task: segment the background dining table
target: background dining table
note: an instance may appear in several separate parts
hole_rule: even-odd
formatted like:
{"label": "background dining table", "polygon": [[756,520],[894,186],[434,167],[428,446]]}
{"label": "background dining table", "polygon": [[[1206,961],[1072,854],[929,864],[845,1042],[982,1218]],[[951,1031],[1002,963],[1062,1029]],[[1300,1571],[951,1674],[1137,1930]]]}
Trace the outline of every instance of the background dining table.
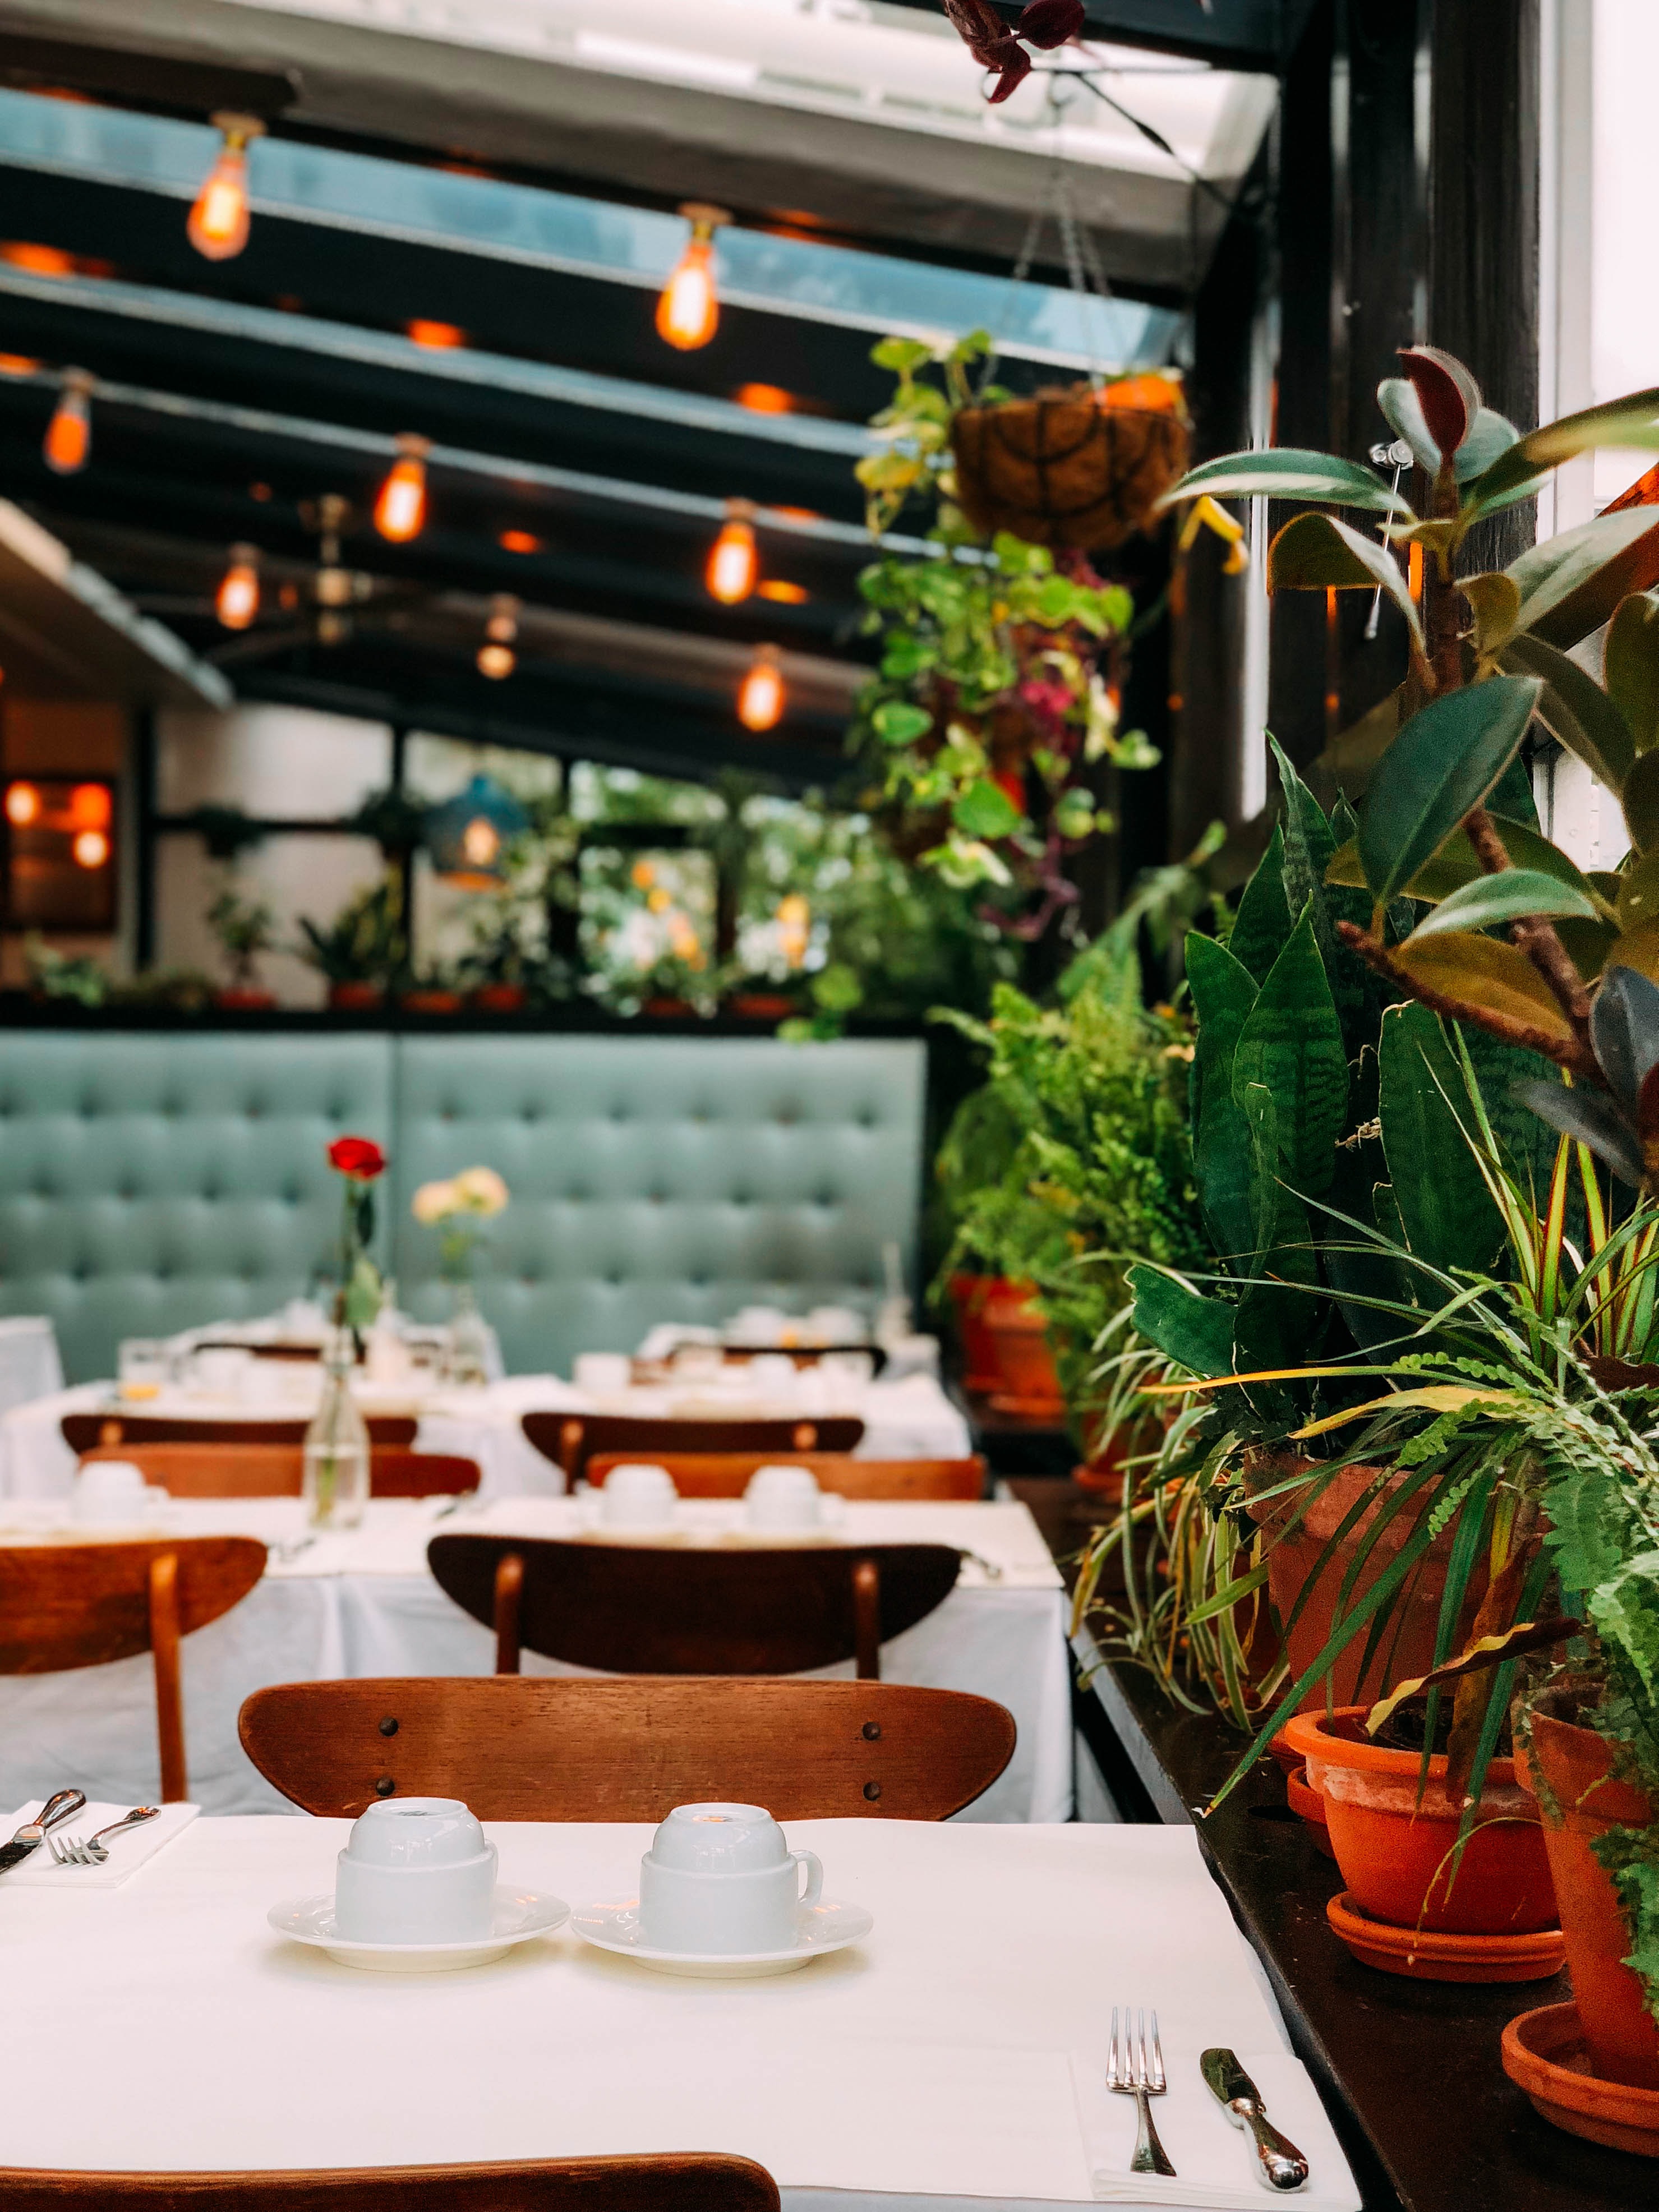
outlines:
{"label": "background dining table", "polygon": [[[564,1489],[563,1474],[523,1434],[522,1416],[528,1412],[620,1413],[653,1418],[696,1407],[699,1400],[684,1386],[641,1388],[601,1399],[556,1375],[516,1375],[477,1388],[357,1394],[364,1410],[416,1414],[416,1449],[471,1457],[479,1466],[482,1492],[488,1497],[556,1495]],[[223,1421],[309,1418],[316,1387],[313,1364],[259,1362],[264,1391],[256,1398],[215,1399],[181,1390],[131,1403],[118,1398],[112,1381],[84,1383],[20,1404],[0,1419],[0,1497],[47,1498],[68,1495],[77,1463],[60,1430],[65,1413],[91,1412]],[[808,1370],[793,1388],[787,1406],[734,1397],[722,1408],[727,1416],[778,1410],[805,1419],[854,1412],[866,1423],[856,1455],[865,1458],[965,1457],[972,1451],[966,1421],[934,1377],[922,1373],[861,1382],[841,1376],[815,1376]]]}
{"label": "background dining table", "polygon": [[[310,1538],[298,1498],[170,1501],[145,1533],[254,1535],[270,1546],[264,1577],[240,1605],[185,1640],[182,1651],[190,1795],[220,1814],[285,1809],[285,1802],[246,1760],[236,1736],[237,1711],[248,1693],[276,1682],[346,1677],[486,1674],[494,1669],[494,1638],[442,1593],[426,1565],[427,1544],[440,1531],[568,1538],[590,1525],[594,1507],[580,1498],[510,1498],[460,1506],[444,1499],[372,1501],[361,1529]],[[1019,1503],[850,1502],[834,1540],[846,1543],[943,1542],[969,1552],[957,1586],[933,1613],[882,1647],[884,1680],[973,1692],[998,1699],[1014,1714],[1019,1738],[1009,1769],[960,1819],[975,1822],[1063,1821],[1072,1810],[1072,1730],[1066,1596],[1050,1553],[1026,1507]],[[81,1670],[7,1680],[0,1728],[0,1806],[50,1793],[70,1770],[92,1796],[137,1802],[154,1794],[157,1775],[152,1662],[143,1656]],[[0,1542],[86,1540],[93,1532],[51,1499],[0,1505]],[[735,1540],[743,1510],[738,1501],[683,1500],[677,1511],[682,1534],[693,1539]],[[525,1673],[575,1672],[526,1651]]]}
{"label": "background dining table", "polygon": [[[783,1977],[738,1982],[671,1978],[583,1944],[568,1927],[468,1972],[411,1976],[363,1972],[283,1940],[265,1922],[277,1902],[331,1891],[343,1820],[198,1819],[112,1893],[76,1894],[72,1880],[0,1890],[8,2002],[18,2019],[59,2016],[67,1989],[92,2017],[165,2023],[164,2033],[122,2036],[93,2083],[52,2034],[15,2038],[0,2122],[0,2167],[189,2169],[374,2166],[698,2149],[747,2154],[767,2166],[797,2211],[870,2212],[896,2197],[953,2202],[1188,2203],[1179,2184],[1133,2182],[1133,2100],[1103,2094],[1109,2018],[1114,2002],[1157,2008],[1170,2088],[1158,2111],[1161,2134],[1178,2170],[1219,2176],[1244,2212],[1262,2201],[1249,2148],[1199,2081],[1200,2049],[1230,2045],[1251,2069],[1313,2166],[1306,2202],[1331,2212],[1358,2212],[1359,2199],[1312,2084],[1291,2053],[1265,1977],[1232,1921],[1190,1829],[1080,1826],[990,1827],[861,1819],[790,1822],[787,1841],[823,1858],[825,1896],[869,1908],[875,1926],[858,1945]],[[489,1824],[503,1883],[551,1893],[573,1905],[632,1896],[651,1828],[637,1825]]]}

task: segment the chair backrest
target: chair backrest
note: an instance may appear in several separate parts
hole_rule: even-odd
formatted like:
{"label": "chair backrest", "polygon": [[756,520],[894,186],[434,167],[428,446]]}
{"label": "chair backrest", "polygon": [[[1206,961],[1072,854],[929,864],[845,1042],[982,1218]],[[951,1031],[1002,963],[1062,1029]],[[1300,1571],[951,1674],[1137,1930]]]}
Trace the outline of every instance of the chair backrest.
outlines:
{"label": "chair backrest", "polygon": [[[301,1493],[303,1456],[301,1447],[288,1445],[193,1443],[101,1445],[82,1455],[82,1464],[99,1460],[125,1460],[140,1467],[147,1480],[179,1498],[211,1498],[295,1497]],[[417,1498],[476,1491],[480,1480],[477,1463],[462,1456],[372,1448],[369,1467],[372,1497]]]}
{"label": "chair backrest", "polygon": [[850,1453],[864,1436],[863,1419],[848,1416],[802,1419],[652,1418],[542,1411],[523,1414],[520,1425],[532,1445],[563,1471],[571,1484],[585,1474],[587,1460],[597,1453],[630,1455],[668,1451],[746,1452],[775,1455],[793,1450]]}
{"label": "chair backrest", "polygon": [[258,1690],[241,1707],[240,1736],[251,1761],[280,1791],[314,1815],[355,1818],[375,1800],[396,1796],[458,1796],[484,1820],[659,1821],[675,1804],[719,1800],[763,1804],[782,1820],[853,1815],[939,1820],[975,1800],[1005,1769],[1015,1747],[1015,1723],[1001,1705],[963,1692],[872,1682],[666,1678],[556,1679],[498,1676],[309,1681]]}
{"label": "chair backrest", "polygon": [[[61,1418],[61,1431],[70,1449],[81,1455],[104,1445],[175,1443],[298,1446],[303,1443],[307,1419],[216,1419],[136,1414],[124,1411],[107,1413],[70,1413]],[[416,1416],[368,1413],[364,1417],[373,1446],[407,1449],[414,1443],[417,1425]]]}
{"label": "chair backrest", "polygon": [[401,2212],[779,2212],[778,2187],[763,2167],[743,2157],[705,2153],[670,2154],[467,2166],[171,2173],[0,2170],[0,2195],[11,2212],[385,2212],[393,2205]]}
{"label": "chair backrest", "polygon": [[[985,1496],[986,1465],[983,1458],[866,1460],[836,1452],[657,1452],[653,1460],[666,1469],[682,1497],[732,1498],[742,1496],[755,1472],[764,1464],[781,1463],[808,1468],[821,1490],[855,1499],[975,1501]],[[639,1455],[611,1451],[591,1455],[586,1463],[586,1480],[602,1487],[611,1468]]]}
{"label": "chair backrest", "polygon": [[873,1676],[879,1644],[917,1623],[943,1601],[956,1583],[962,1561],[955,1548],[937,1544],[749,1547],[708,1549],[506,1537],[468,1533],[439,1534],[428,1544],[428,1564],[441,1588],[473,1618],[497,1631],[499,1671],[516,1671],[518,1647],[610,1674],[787,1675],[858,1658],[860,1674]]}
{"label": "chair backrest", "polygon": [[181,1637],[217,1619],[247,1595],[265,1571],[266,1547],[248,1538],[217,1536],[51,1546],[0,1545],[0,1674],[32,1674],[69,1670],[154,1652],[161,1802],[179,1802],[188,1796],[179,1649]]}

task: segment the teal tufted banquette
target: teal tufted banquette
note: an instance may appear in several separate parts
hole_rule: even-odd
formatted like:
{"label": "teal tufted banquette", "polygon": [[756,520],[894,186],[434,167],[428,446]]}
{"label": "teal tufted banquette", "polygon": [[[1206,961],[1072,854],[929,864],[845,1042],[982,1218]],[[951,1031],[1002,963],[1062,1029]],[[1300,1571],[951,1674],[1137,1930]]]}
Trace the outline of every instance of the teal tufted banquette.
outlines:
{"label": "teal tufted banquette", "polygon": [[876,1293],[886,1240],[912,1265],[920,1188],[925,1056],[908,1040],[787,1046],[771,1041],[574,1036],[248,1034],[9,1030],[0,1038],[0,1310],[50,1315],[73,1380],[110,1372],[117,1340],[269,1312],[306,1288],[337,1232],[338,1190],[323,1158],[329,1139],[346,1129],[377,1139],[392,1156],[379,1241],[407,1309],[431,1319],[447,1311],[434,1232],[412,1222],[407,1206],[416,1184],[481,1163],[500,1170],[514,1195],[477,1262],[480,1300],[513,1369],[563,1367],[581,1349],[628,1349],[658,1321],[716,1322],[745,1302],[802,1306]]}

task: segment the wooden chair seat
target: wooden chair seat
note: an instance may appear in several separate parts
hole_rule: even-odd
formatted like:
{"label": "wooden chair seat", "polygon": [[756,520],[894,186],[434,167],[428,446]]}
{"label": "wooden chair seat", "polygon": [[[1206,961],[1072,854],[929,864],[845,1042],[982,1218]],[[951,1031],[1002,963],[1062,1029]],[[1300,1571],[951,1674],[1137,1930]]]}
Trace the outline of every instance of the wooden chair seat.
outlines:
{"label": "wooden chair seat", "polygon": [[[821,1490],[858,1499],[979,1501],[985,1494],[987,1465],[982,1458],[863,1460],[842,1452],[677,1451],[654,1453],[652,1459],[668,1471],[680,1496],[694,1498],[733,1498],[742,1496],[755,1472],[764,1464],[782,1463],[805,1468],[812,1473]],[[592,1454],[586,1463],[586,1480],[601,1487],[613,1467],[639,1456],[638,1453],[610,1452]]]}
{"label": "wooden chair seat", "polygon": [[248,1595],[265,1571],[265,1545],[242,1537],[196,1537],[54,1545],[0,1544],[0,1675],[47,1674],[105,1663],[154,1652],[163,1802],[184,1799],[187,1786],[179,1668],[181,1638],[223,1615]]}
{"label": "wooden chair seat", "polygon": [[[80,1456],[99,1447],[147,1443],[220,1443],[299,1446],[302,1443],[308,1419],[301,1418],[233,1419],[121,1413],[70,1413],[62,1417],[60,1430],[70,1449]],[[364,1417],[373,1446],[407,1449],[413,1445],[417,1426],[416,1416],[368,1413]]]}
{"label": "wooden chair seat", "polygon": [[459,1797],[483,1820],[657,1822],[678,1803],[723,1800],[763,1804],[782,1821],[853,1815],[939,1821],[975,1800],[1006,1770],[1017,1739],[1012,1717],[994,1701],[957,1692],[869,1682],[665,1678],[557,1679],[497,1677],[300,1682],[257,1691],[242,1705],[239,1733],[250,1760],[281,1792],[316,1816],[355,1818],[376,1799],[401,1795]]}
{"label": "wooden chair seat", "polygon": [[498,1673],[517,1673],[520,1649],[609,1674],[789,1675],[855,1659],[860,1679],[877,1679],[880,1642],[915,1625],[945,1601],[958,1577],[961,1555],[951,1547],[933,1544],[750,1547],[712,1549],[508,1537],[468,1533],[439,1534],[428,1544],[428,1560],[441,1588],[476,1620],[496,1631]]}
{"label": "wooden chair seat", "polygon": [[635,1457],[677,1451],[758,1453],[775,1456],[792,1450],[850,1453],[864,1436],[863,1419],[849,1415],[814,1419],[677,1418],[586,1414],[541,1411],[521,1416],[522,1431],[533,1447],[563,1471],[570,1486],[584,1477],[588,1459],[595,1454]]}
{"label": "wooden chair seat", "polygon": [[[123,1460],[141,1467],[148,1483],[164,1488],[175,1498],[210,1498],[298,1497],[302,1490],[303,1453],[298,1445],[178,1443],[100,1446],[82,1455],[82,1465],[98,1460]],[[418,1498],[466,1492],[477,1489],[480,1477],[477,1463],[463,1456],[370,1448],[371,1497]]]}
{"label": "wooden chair seat", "polygon": [[703,2153],[675,2154],[447,2166],[177,2173],[0,2170],[0,2197],[12,2212],[779,2212],[778,2189],[765,2168],[743,2157]]}

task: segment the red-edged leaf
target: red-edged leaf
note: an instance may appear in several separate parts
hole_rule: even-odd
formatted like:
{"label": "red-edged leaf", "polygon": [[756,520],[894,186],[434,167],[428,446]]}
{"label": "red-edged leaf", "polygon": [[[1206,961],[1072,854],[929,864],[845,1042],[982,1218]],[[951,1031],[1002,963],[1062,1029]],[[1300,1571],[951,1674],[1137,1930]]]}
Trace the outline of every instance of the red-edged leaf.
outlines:
{"label": "red-edged leaf", "polygon": [[942,0],[945,13],[975,57],[985,67],[1001,67],[1000,58],[993,58],[994,52],[1008,36],[1007,27],[989,0]]}
{"label": "red-edged leaf", "polygon": [[1015,36],[1042,50],[1051,50],[1079,35],[1085,27],[1085,12],[1082,0],[1030,0],[1014,27]]}
{"label": "red-edged leaf", "polygon": [[987,65],[1000,71],[998,82],[988,96],[989,104],[998,104],[1006,100],[1030,72],[1031,66],[1030,57],[1017,41],[1010,36],[988,50],[981,58]]}
{"label": "red-edged leaf", "polygon": [[1482,404],[1480,390],[1468,369],[1453,356],[1432,347],[1417,346],[1400,349],[1400,358],[1418,398],[1428,429],[1444,461],[1449,462],[1468,434]]}
{"label": "red-edged leaf", "polygon": [[1659,1065],[1656,1065],[1642,1079],[1638,1097],[1638,1129],[1644,1165],[1650,1184],[1659,1173]]}

